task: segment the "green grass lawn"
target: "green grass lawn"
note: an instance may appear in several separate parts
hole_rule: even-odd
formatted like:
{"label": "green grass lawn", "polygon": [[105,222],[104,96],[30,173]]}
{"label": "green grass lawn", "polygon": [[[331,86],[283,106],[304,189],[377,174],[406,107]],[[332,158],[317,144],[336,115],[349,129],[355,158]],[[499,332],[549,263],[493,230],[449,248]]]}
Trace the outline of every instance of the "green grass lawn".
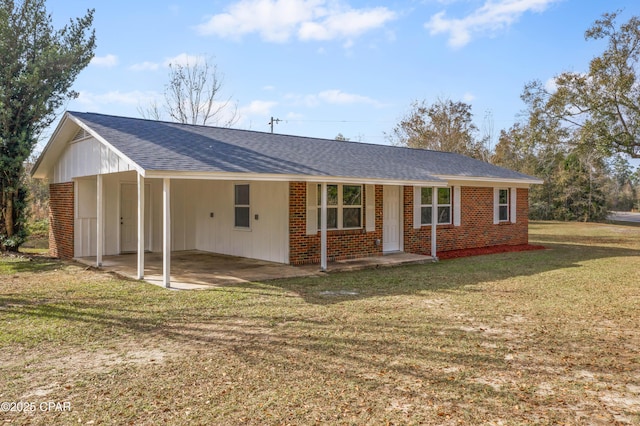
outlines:
{"label": "green grass lawn", "polygon": [[41,257],[0,259],[0,402],[29,402],[34,412],[0,412],[0,422],[7,424],[172,424],[307,424],[640,424],[640,227],[609,225],[540,222],[530,224],[530,243],[546,245],[547,250],[480,256],[436,263],[222,287],[206,291],[176,292]]}

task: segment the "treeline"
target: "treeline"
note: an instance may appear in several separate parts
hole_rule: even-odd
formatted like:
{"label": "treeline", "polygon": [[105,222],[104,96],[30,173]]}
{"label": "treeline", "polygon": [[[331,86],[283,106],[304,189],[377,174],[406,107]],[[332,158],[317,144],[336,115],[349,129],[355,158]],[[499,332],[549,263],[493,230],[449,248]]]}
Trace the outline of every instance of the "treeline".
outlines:
{"label": "treeline", "polygon": [[491,122],[482,134],[474,123],[470,104],[440,99],[433,103],[414,102],[410,111],[387,136],[392,143],[413,147],[458,152],[543,179],[545,184],[532,186],[530,192],[530,217],[534,219],[596,221],[605,219],[609,210],[639,210],[640,170],[631,165],[630,159],[640,159],[640,82],[637,74],[640,70],[640,21],[636,16],[618,27],[616,20],[619,13],[608,13],[598,20],[584,33],[587,40],[605,39],[609,42],[604,52],[590,62],[589,71],[582,73],[564,72],[549,82],[534,81],[526,84],[521,97],[526,105],[522,120],[500,133],[496,145],[492,146]]}

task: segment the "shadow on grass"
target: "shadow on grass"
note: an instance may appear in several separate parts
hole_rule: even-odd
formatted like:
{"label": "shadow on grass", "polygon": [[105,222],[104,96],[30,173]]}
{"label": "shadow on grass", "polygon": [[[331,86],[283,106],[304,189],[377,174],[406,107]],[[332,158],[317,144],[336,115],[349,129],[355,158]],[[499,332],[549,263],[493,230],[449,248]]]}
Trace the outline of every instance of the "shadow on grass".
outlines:
{"label": "shadow on grass", "polygon": [[24,254],[15,257],[11,255],[0,255],[0,275],[4,274],[27,273],[33,273],[51,271],[61,268],[63,264],[62,262],[56,259],[45,256]]}
{"label": "shadow on grass", "polygon": [[[510,326],[497,320],[491,332],[484,332],[474,320],[448,316],[428,305],[419,305],[423,299],[436,299],[453,290],[475,291],[478,284],[543,273],[550,270],[584,268],[583,263],[588,260],[640,256],[640,250],[609,246],[613,237],[558,236],[542,234],[535,237],[535,243],[543,242],[547,250],[499,254],[447,260],[440,263],[331,274],[324,277],[282,280],[229,286],[201,292],[170,292],[135,282],[112,281],[98,286],[80,283],[75,286],[30,294],[15,293],[0,295],[0,313],[26,317],[29,327],[38,327],[36,320],[51,326],[40,325],[48,341],[70,341],[79,346],[81,337],[54,334],[59,330],[70,329],[70,333],[83,333],[102,347],[113,347],[118,337],[131,335],[136,341],[153,340],[160,347],[181,348],[180,362],[188,368],[199,369],[200,356],[225,358],[227,365],[263,375],[275,374],[281,388],[292,388],[304,395],[310,376],[319,382],[332,381],[326,387],[352,394],[355,385],[368,397],[402,398],[417,406],[424,403],[426,388],[440,403],[457,404],[463,391],[466,399],[479,401],[488,412],[497,412],[520,403],[533,407],[551,404],[544,394],[522,393],[517,384],[556,383],[559,374],[567,374],[572,384],[577,382],[571,371],[618,374],[629,366],[622,363],[610,366],[597,350],[609,336],[602,334],[597,344],[580,340],[569,327],[548,330],[544,321],[523,331],[514,326],[508,334],[495,331]],[[340,304],[348,301],[378,298],[382,301],[356,305]],[[575,403],[582,394],[576,392],[561,396],[568,404]],[[381,302],[388,296],[421,294],[425,298],[402,298]],[[636,351],[619,347],[618,351],[636,356]],[[478,313],[478,322],[493,320]],[[407,303],[406,312],[397,302]],[[616,345],[620,344],[616,336],[610,336]]]}
{"label": "shadow on grass", "polygon": [[[544,396],[531,395],[523,396],[517,383],[552,383],[558,379],[558,371],[565,371],[570,360],[573,369],[612,374],[617,372],[587,359],[573,359],[561,350],[542,361],[525,358],[509,359],[506,355],[533,347],[544,354],[548,347],[566,347],[548,339],[548,334],[513,336],[498,335],[462,329],[461,325],[430,311],[418,312],[414,321],[402,314],[379,316],[373,313],[355,315],[358,320],[343,324],[339,318],[328,315],[318,318],[274,318],[273,314],[257,313],[252,317],[234,314],[216,315],[200,306],[167,309],[162,316],[145,315],[144,309],[129,306],[127,311],[121,310],[115,298],[111,301],[104,300],[104,305],[76,301],[72,305],[24,306],[25,313],[48,320],[62,319],[68,322],[83,322],[100,325],[107,333],[92,333],[92,339],[104,340],[103,346],[114,346],[111,330],[117,327],[133,333],[138,341],[151,338],[163,349],[180,348],[180,369],[199,368],[204,359],[221,357],[220,367],[255,378],[252,386],[269,385],[268,377],[278,385],[278,391],[292,388],[304,398],[316,398],[325,388],[357,397],[373,397],[394,400],[398,398],[417,405],[425,403],[424,396],[427,391],[442,404],[459,404],[462,391],[466,400],[479,400],[485,409],[499,413],[507,406],[524,403],[534,406],[549,404]],[[179,380],[157,369],[159,376],[146,379],[169,386],[179,386]],[[500,386],[491,386],[491,379],[504,378]],[[323,307],[311,306],[315,312],[324,311]],[[572,395],[563,395],[563,399],[571,401]],[[319,382],[315,389],[309,380]],[[333,403],[336,397],[326,396]]]}
{"label": "shadow on grass", "polygon": [[559,243],[556,237],[543,235],[536,238],[535,243],[544,245],[547,249],[543,250],[488,255],[446,260],[433,264],[415,265],[331,274],[321,278],[309,278],[269,281],[267,284],[295,293],[309,303],[324,305],[371,297],[410,294],[425,290],[437,291],[468,287],[487,282],[499,281],[520,276],[531,276],[552,270],[582,268],[585,261],[608,258],[640,256],[640,250],[608,246],[620,242],[614,238],[604,237],[584,237],[576,235],[566,237],[564,243]]}

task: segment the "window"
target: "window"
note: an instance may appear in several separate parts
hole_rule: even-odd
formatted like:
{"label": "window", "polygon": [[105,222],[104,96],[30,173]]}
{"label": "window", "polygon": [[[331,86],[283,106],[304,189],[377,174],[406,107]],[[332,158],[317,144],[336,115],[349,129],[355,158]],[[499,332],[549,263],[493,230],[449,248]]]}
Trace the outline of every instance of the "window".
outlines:
{"label": "window", "polygon": [[362,186],[358,185],[343,185],[343,208],[342,212],[343,222],[343,228],[357,228],[361,227],[362,215]]}
{"label": "window", "polygon": [[[344,185],[332,184],[327,186],[327,229],[339,229],[358,228],[362,227],[362,185]],[[317,187],[317,207],[318,205],[317,223],[318,229],[321,229],[321,202],[322,192],[320,183]]]}
{"label": "window", "polygon": [[[437,188],[437,224],[451,224],[451,188]],[[421,190],[421,225],[430,225],[432,221],[432,216],[433,188],[427,187],[423,187]]]}
{"label": "window", "polygon": [[235,187],[234,201],[235,215],[235,227],[240,228],[250,228],[250,189],[249,184],[236,184]]}
{"label": "window", "polygon": [[509,221],[509,189],[498,189],[498,198],[499,220],[502,222]]}

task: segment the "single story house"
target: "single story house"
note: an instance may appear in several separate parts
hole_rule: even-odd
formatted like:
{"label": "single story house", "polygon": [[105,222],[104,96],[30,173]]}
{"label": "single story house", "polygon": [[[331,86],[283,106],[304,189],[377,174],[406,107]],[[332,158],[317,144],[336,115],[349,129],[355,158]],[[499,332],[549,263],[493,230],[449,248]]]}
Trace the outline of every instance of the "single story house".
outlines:
{"label": "single story house", "polygon": [[498,245],[528,244],[528,186],[541,183],[539,179],[454,153],[174,123],[90,113],[66,112],[34,167],[33,177],[49,179],[50,187],[50,255],[63,258],[95,256],[99,266],[104,255],[138,252],[138,278],[144,277],[144,251],[163,252],[163,281],[169,286],[171,251],[198,250],[291,264],[317,263],[325,270],[328,261],[404,252],[436,256],[438,252]]}

